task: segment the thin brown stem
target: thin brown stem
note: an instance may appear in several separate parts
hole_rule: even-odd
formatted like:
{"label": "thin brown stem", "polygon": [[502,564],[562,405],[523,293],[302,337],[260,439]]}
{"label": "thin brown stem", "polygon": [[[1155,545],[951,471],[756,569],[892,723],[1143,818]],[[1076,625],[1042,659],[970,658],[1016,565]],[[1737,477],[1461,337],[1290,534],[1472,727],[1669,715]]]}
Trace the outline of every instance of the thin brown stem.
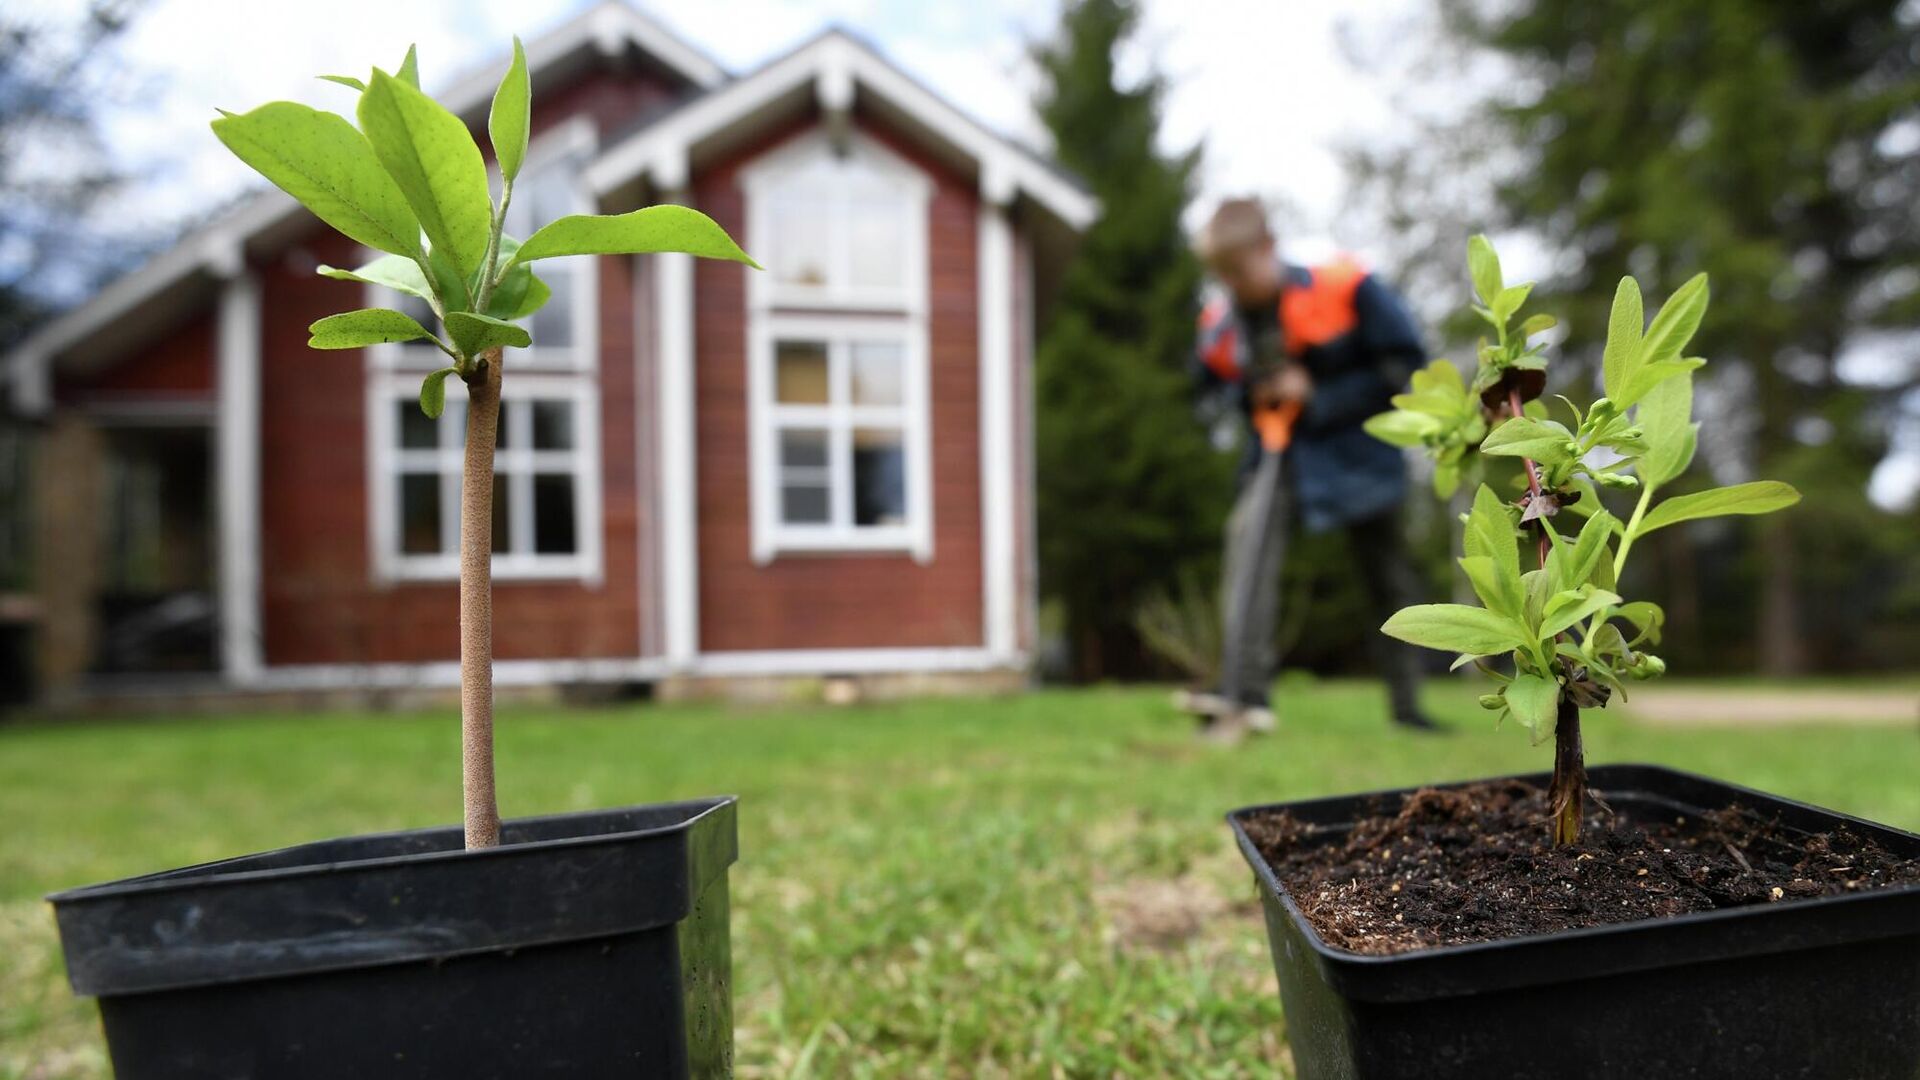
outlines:
{"label": "thin brown stem", "polygon": [[477,369],[468,380],[467,428],[463,469],[460,542],[460,634],[463,788],[466,848],[472,849],[497,846],[500,826],[495,789],[492,666],[491,571],[495,445],[500,411],[501,349],[483,352]]}
{"label": "thin brown stem", "polygon": [[1555,764],[1549,794],[1553,842],[1555,846],[1566,846],[1576,843],[1580,837],[1587,783],[1579,708],[1563,694],[1559,701],[1555,729]]}
{"label": "thin brown stem", "polygon": [[[1527,475],[1530,499],[1537,500],[1541,494],[1541,487],[1536,463],[1531,458],[1522,458]],[[1515,386],[1509,388],[1508,399],[1508,409],[1511,418],[1519,418],[1523,413],[1519,389]],[[1538,557],[1541,568],[1545,566],[1549,551],[1549,542],[1542,524],[1538,541]]]}

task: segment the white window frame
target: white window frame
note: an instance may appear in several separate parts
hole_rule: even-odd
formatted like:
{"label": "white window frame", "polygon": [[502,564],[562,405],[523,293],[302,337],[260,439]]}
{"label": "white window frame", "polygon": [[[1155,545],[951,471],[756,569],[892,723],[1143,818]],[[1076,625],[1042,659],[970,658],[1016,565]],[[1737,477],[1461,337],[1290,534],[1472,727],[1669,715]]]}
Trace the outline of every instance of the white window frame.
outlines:
{"label": "white window frame", "polygon": [[[596,385],[573,375],[527,371],[502,380],[502,401],[507,445],[496,450],[495,472],[508,478],[510,550],[493,554],[494,577],[512,580],[583,580],[597,585],[603,574],[599,399]],[[417,403],[419,382],[410,372],[380,372],[368,381],[369,438],[386,467],[376,466],[371,475],[371,533],[376,577],[382,581],[428,581],[458,579],[461,478],[464,455],[457,429],[445,418],[435,425],[441,440],[436,448],[400,448],[397,404]],[[536,472],[563,472],[575,477],[575,551],[569,554],[534,552],[532,476]],[[402,552],[398,489],[403,472],[436,472],[440,479],[442,551],[431,554]],[[533,449],[531,409],[510,407],[532,399],[569,401],[574,411],[573,446],[569,449]],[[466,407],[465,384],[450,378],[447,382],[448,414]]]}
{"label": "white window frame", "polygon": [[[598,268],[595,256],[574,256],[573,344],[565,349],[513,349],[502,385],[503,403],[533,399],[561,399],[573,402],[575,445],[569,450],[532,451],[530,421],[514,420],[513,413],[530,414],[529,410],[503,410],[509,446],[496,452],[498,472],[566,471],[575,475],[575,553],[535,554],[531,549],[531,481],[508,484],[510,526],[517,532],[511,551],[493,555],[493,574],[500,580],[577,580],[596,587],[604,579],[602,451],[600,431]],[[421,378],[446,363],[445,355],[431,344],[384,344],[367,347],[366,411],[370,565],[376,583],[458,579],[459,475],[462,450],[444,443],[436,450],[403,450],[399,445],[394,401],[417,398]],[[442,466],[442,531],[453,538],[449,550],[436,554],[408,554],[400,551],[399,475],[436,457]],[[580,163],[574,182],[576,212],[593,213],[597,206],[583,174],[598,141],[591,120],[580,116],[541,134],[530,143],[522,175],[570,155]],[[396,294],[375,285],[365,289],[367,307],[394,306]],[[446,381],[448,404],[465,402],[465,386],[451,377]],[[496,166],[488,166],[496,197],[500,183]]]}
{"label": "white window frame", "polygon": [[[904,279],[897,288],[856,288],[847,281],[852,249],[844,202],[831,207],[829,281],[817,286],[776,282],[770,273],[748,275],[748,382],[751,554],[762,565],[784,554],[900,551],[925,564],[933,557],[928,247],[929,213],[933,185],[923,172],[876,140],[857,132],[846,133],[840,146],[826,130],[799,138],[743,170],[739,181],[747,202],[747,247],[767,266],[775,265],[773,205],[778,187],[817,168],[824,158],[869,171],[866,179],[893,187],[904,198]],[[865,422],[901,429],[905,460],[906,520],[898,524],[860,526],[853,523],[851,429]],[[801,425],[829,429],[829,522],[797,525],[782,520],[778,428]],[[785,338],[828,343],[830,400],[826,405],[785,405],[775,401],[775,346]],[[848,352],[855,341],[895,342],[903,353],[901,406],[855,406],[850,399]]]}

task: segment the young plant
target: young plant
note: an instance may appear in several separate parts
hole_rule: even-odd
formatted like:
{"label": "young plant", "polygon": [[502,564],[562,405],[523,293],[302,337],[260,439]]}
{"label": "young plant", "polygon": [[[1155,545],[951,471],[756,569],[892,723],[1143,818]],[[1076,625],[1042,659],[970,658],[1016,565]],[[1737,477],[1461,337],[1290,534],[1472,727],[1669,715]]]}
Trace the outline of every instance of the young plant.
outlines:
{"label": "young plant", "polygon": [[[1702,273],[1681,286],[1647,325],[1636,280],[1623,277],[1615,295],[1603,357],[1604,396],[1584,410],[1562,396],[1571,426],[1526,403],[1544,389],[1546,363],[1542,349],[1526,341],[1554,320],[1537,314],[1511,327],[1532,285],[1504,286],[1497,256],[1483,236],[1469,245],[1469,262],[1480,315],[1495,329],[1496,341],[1479,343],[1480,367],[1469,393],[1450,362],[1435,360],[1410,394],[1394,398],[1396,410],[1369,420],[1369,430],[1395,445],[1418,445],[1457,470],[1471,425],[1438,426],[1465,405],[1487,409],[1492,426],[1477,447],[1483,456],[1519,458],[1526,490],[1511,502],[1481,483],[1466,517],[1461,567],[1481,605],[1433,604],[1405,608],[1384,623],[1383,632],[1412,644],[1459,653],[1455,669],[1471,661],[1501,686],[1480,699],[1482,706],[1524,724],[1538,743],[1551,731],[1556,745],[1549,799],[1553,842],[1565,846],[1579,838],[1586,789],[1580,710],[1602,707],[1616,694],[1625,699],[1627,682],[1659,677],[1666,665],[1647,649],[1659,644],[1665,615],[1653,602],[1624,600],[1620,585],[1634,542],[1657,529],[1706,516],[1768,513],[1798,502],[1799,493],[1786,483],[1762,480],[1656,500],[1656,494],[1685,471],[1695,453],[1698,424],[1692,420],[1692,373],[1706,361],[1682,355],[1708,307],[1707,279]],[[1637,491],[1637,502],[1624,522],[1601,505],[1601,490]],[[1555,524],[1562,511],[1585,520],[1563,533]],[[1510,653],[1511,674],[1487,661]]]}
{"label": "young plant", "polygon": [[690,208],[663,204],[613,216],[571,215],[546,223],[521,240],[502,231],[529,139],[531,89],[524,51],[516,37],[511,64],[492,101],[487,130],[502,181],[498,200],[492,197],[486,161],[465,122],[421,91],[412,47],[395,75],[375,68],[368,79],[321,76],[358,91],[357,128],[342,116],[284,100],[212,121],[213,132],[233,153],[344,236],[385,254],[352,271],[321,266],[323,276],[387,288],[425,300],[445,336],[394,309],[361,309],[325,317],[309,327],[314,349],[358,349],[381,343],[432,341],[449,363],[425,376],[418,400],[427,417],[441,416],[447,378],[458,377],[468,389],[460,532],[460,652],[465,840],[467,848],[494,847],[500,836],[493,761],[491,579],[493,471],[505,347],[528,348],[531,335],[517,323],[543,306],[550,294],[530,264],[554,257],[673,252],[756,265],[712,220]]}

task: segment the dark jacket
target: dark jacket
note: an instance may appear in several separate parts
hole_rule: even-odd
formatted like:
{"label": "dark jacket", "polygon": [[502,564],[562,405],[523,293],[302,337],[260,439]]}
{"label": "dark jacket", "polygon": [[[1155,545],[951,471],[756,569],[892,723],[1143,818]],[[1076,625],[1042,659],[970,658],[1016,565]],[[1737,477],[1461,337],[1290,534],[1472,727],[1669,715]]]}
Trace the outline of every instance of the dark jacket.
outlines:
{"label": "dark jacket", "polygon": [[[1311,268],[1285,265],[1279,315],[1287,355],[1306,366],[1314,382],[1314,394],[1296,423],[1287,462],[1300,517],[1306,528],[1316,532],[1374,517],[1395,507],[1404,498],[1406,479],[1402,452],[1369,436],[1360,425],[1369,417],[1386,409],[1427,357],[1416,327],[1399,298],[1383,282],[1346,262]],[[1243,481],[1258,461],[1260,448],[1250,429],[1250,403],[1242,375],[1248,367],[1241,317],[1230,301],[1220,298],[1201,313],[1199,342],[1191,365],[1199,393],[1230,402],[1248,424],[1241,475]]]}

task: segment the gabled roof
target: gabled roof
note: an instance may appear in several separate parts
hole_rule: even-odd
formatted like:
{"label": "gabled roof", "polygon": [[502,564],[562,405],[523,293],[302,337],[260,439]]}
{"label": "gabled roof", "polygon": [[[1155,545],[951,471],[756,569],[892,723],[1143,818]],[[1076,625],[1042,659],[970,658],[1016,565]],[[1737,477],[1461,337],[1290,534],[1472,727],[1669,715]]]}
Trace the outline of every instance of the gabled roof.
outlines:
{"label": "gabled roof", "polygon": [[602,196],[647,177],[658,190],[672,191],[684,185],[703,144],[718,140],[775,104],[811,94],[825,113],[845,113],[857,98],[893,115],[979,170],[982,195],[992,202],[1005,204],[1026,196],[1072,231],[1083,231],[1098,214],[1098,202],[1078,181],[1020,144],[987,128],[893,64],[865,39],[841,27],[831,27],[798,47],[729,82],[710,89],[605,150],[588,170],[588,183]]}
{"label": "gabled roof", "polygon": [[[226,212],[182,237],[175,245],[107,285],[88,300],[47,323],[0,360],[0,389],[11,383],[14,406],[32,413],[47,404],[47,367],[82,345],[103,343],[98,355],[110,355],[120,340],[137,334],[145,316],[209,293],[213,282],[233,275],[243,266],[248,247],[270,244],[274,235],[304,222],[306,213],[292,198],[273,188],[245,197]],[[603,0],[525,45],[529,69],[534,84],[556,77],[584,57],[635,49],[673,76],[701,92],[726,83],[730,75],[717,62],[626,2]],[[505,55],[459,79],[439,97],[451,110],[475,123],[481,119],[507,62]]]}

